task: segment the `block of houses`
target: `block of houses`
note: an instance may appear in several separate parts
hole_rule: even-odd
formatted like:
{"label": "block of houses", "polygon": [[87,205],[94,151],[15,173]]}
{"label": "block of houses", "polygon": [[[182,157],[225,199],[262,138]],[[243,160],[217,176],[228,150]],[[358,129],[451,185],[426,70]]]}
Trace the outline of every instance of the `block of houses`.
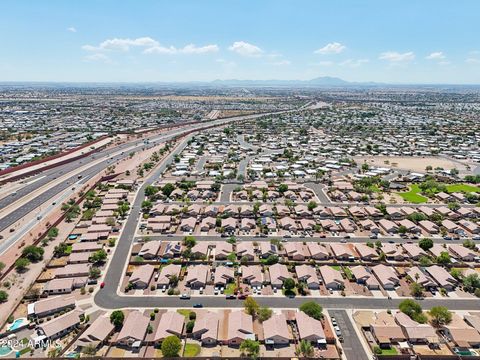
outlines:
{"label": "block of houses", "polygon": [[265,344],[268,345],[287,345],[291,342],[293,338],[291,333],[287,324],[287,320],[284,314],[273,314],[269,319],[263,322],[263,328]]}
{"label": "block of houses", "polygon": [[328,265],[324,265],[319,267],[319,270],[321,275],[323,279],[323,281],[327,289],[335,290],[339,290],[344,288],[344,281],[340,271],[339,271]]}
{"label": "block of houses", "polygon": [[72,292],[75,288],[80,288],[86,285],[89,277],[76,277],[74,278],[56,278],[49,281],[46,284],[43,289],[43,293],[49,295],[67,294]]}
{"label": "block of houses", "polygon": [[55,278],[79,277],[88,277],[90,272],[90,264],[86,263],[81,263],[79,264],[69,264],[63,267],[54,269],[54,274]]}
{"label": "block of houses", "polygon": [[459,234],[465,231],[463,229],[452,221],[448,219],[446,219],[442,221],[442,225],[446,230],[448,233],[455,234]]}
{"label": "block of houses", "polygon": [[392,267],[384,265],[385,264],[380,264],[372,267],[372,271],[379,281],[382,286],[385,290],[394,290],[397,285],[398,287],[400,280],[397,275],[395,271]]}
{"label": "block of houses", "polygon": [[472,234],[480,234],[480,226],[479,226],[473,222],[472,221],[463,219],[458,222],[460,226],[468,232]]}
{"label": "block of houses", "polygon": [[185,317],[179,313],[175,311],[168,311],[163,313],[160,320],[153,339],[154,342],[161,342],[167,337],[173,335],[181,338],[183,333]]}

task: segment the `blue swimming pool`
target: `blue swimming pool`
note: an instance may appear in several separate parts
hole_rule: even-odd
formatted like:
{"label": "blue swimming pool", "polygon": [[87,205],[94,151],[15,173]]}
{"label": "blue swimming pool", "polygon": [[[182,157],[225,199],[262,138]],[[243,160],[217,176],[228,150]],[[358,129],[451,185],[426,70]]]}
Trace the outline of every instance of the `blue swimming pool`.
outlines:
{"label": "blue swimming pool", "polygon": [[7,330],[10,331],[14,331],[24,326],[28,325],[28,320],[25,318],[17,318],[13,323],[8,326]]}
{"label": "blue swimming pool", "polygon": [[10,354],[12,352],[12,348],[8,346],[5,345],[0,347],[0,357],[6,356]]}

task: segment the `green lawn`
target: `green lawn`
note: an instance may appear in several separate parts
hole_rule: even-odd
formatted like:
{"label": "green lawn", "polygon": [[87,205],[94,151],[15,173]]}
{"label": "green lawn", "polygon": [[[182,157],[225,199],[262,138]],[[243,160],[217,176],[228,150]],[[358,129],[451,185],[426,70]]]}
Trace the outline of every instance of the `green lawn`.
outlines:
{"label": "green lawn", "polygon": [[343,270],[348,280],[352,280],[353,279],[353,275],[349,267],[343,267]]}
{"label": "green lawn", "polygon": [[418,204],[427,202],[428,198],[425,197],[421,195],[420,194],[421,191],[418,185],[419,184],[414,184],[410,186],[410,191],[397,193],[400,196],[406,201],[410,203]]}
{"label": "green lawn", "polygon": [[224,292],[225,295],[229,295],[233,294],[236,287],[235,283],[230,283],[228,284],[227,285],[225,289]]}
{"label": "green lawn", "polygon": [[393,347],[389,348],[391,349],[382,349],[382,351],[381,355],[396,355],[398,354],[397,350]]}
{"label": "green lawn", "polygon": [[201,347],[197,344],[188,343],[185,345],[183,357],[193,357],[197,356],[200,352],[201,351]]}
{"label": "green lawn", "polygon": [[182,315],[188,319],[190,314],[191,310],[185,309],[177,309],[177,312]]}
{"label": "green lawn", "polygon": [[480,187],[472,185],[464,184],[452,184],[450,185],[446,185],[447,191],[447,192],[451,193],[456,192],[462,192],[466,193],[471,192],[480,192]]}
{"label": "green lawn", "polygon": [[331,265],[331,269],[332,268],[338,271],[341,271],[341,266],[337,265]]}

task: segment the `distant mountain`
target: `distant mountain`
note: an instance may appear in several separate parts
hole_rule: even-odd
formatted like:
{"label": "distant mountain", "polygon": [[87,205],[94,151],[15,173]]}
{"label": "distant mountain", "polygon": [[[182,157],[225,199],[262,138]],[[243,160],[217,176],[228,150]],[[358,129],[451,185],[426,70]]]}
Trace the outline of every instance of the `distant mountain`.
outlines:
{"label": "distant mountain", "polygon": [[225,80],[215,80],[210,83],[211,85],[222,86],[228,86],[263,87],[267,86],[278,87],[288,86],[311,87],[338,87],[361,86],[375,86],[380,85],[379,83],[367,82],[363,83],[359,82],[350,82],[337,77],[323,76],[324,77],[319,77],[309,80],[242,80],[235,79]]}

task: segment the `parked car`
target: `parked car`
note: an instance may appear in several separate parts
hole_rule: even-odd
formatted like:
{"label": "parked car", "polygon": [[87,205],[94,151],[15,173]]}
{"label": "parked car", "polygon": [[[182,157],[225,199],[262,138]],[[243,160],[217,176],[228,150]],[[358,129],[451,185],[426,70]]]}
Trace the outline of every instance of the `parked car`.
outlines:
{"label": "parked car", "polygon": [[191,298],[189,294],[184,293],[184,295],[183,293],[180,297],[181,300],[187,300]]}

